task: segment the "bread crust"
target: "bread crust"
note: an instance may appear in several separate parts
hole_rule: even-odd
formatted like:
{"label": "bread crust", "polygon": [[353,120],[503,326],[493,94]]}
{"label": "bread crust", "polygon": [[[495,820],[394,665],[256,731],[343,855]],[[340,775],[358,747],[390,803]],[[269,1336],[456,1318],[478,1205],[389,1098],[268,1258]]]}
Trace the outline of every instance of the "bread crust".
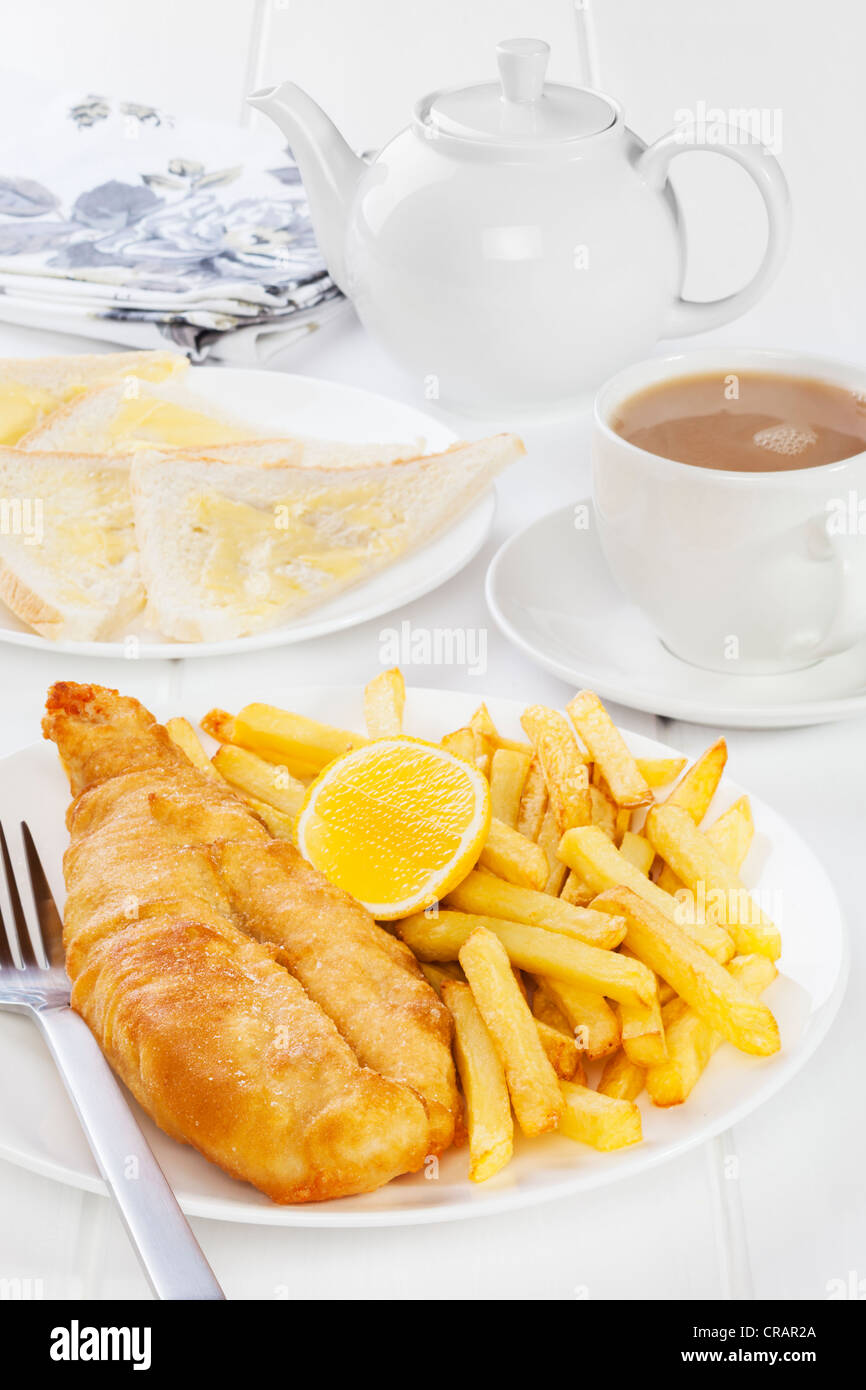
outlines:
{"label": "bread crust", "polygon": [[66,420],[75,409],[83,397],[79,395],[60,405],[41,417],[37,425],[16,441],[15,448],[30,452],[42,447],[41,438],[57,423]]}
{"label": "bread crust", "polygon": [[[108,381],[98,381],[43,417],[33,429],[17,441],[17,447],[30,451],[39,448],[51,452],[64,452],[63,431],[71,421],[73,429],[80,423],[98,435],[101,425],[107,425],[116,410],[124,404],[126,383],[112,376]],[[210,402],[198,397],[170,376],[165,380],[153,381],[141,378],[141,395],[157,403],[163,402],[198,411],[212,421],[237,430],[254,428],[248,422],[235,419],[227,413],[211,406]],[[104,453],[123,456],[136,452],[136,447],[123,448],[122,443],[116,449],[107,444]],[[235,441],[246,447],[261,441],[254,435],[247,441]],[[160,450],[160,444],[153,443],[142,447]],[[51,441],[60,430],[60,444]],[[167,445],[164,452],[173,453],[175,448]],[[83,414],[82,423],[76,420]],[[92,410],[95,416],[88,418]],[[103,416],[98,415],[101,407]]]}
{"label": "bread crust", "polygon": [[62,613],[39,595],[0,557],[0,600],[20,619],[42,636],[55,641],[61,636],[64,619]]}
{"label": "bread crust", "polygon": [[157,350],[30,358],[0,358],[0,377],[28,386],[33,386],[49,390],[77,384],[96,383],[126,372],[130,375],[136,375],[136,368],[143,369],[157,364],[164,365],[169,369],[167,375],[172,376],[186,370],[189,360],[182,354]]}

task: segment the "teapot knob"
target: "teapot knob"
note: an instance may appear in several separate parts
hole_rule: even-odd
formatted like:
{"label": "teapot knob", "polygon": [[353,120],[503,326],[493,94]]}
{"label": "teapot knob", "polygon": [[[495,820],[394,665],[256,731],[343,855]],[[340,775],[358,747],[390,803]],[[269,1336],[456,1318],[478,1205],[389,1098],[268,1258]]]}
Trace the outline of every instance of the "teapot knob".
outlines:
{"label": "teapot knob", "polygon": [[506,102],[529,103],[539,100],[543,94],[545,76],[551,48],[545,41],[527,38],[516,38],[497,43],[496,53],[503,93],[503,98]]}

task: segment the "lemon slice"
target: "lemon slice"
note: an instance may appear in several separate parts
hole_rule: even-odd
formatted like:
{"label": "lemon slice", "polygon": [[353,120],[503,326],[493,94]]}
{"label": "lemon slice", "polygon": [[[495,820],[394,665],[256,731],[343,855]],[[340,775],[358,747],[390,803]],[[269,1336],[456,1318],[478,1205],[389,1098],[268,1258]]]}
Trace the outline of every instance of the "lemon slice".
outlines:
{"label": "lemon slice", "polygon": [[463,879],[477,861],[488,832],[491,812],[488,783],[479,768],[439,747],[412,737],[382,739],[351,751],[330,763],[309,787],[296,820],[295,835],[300,852],[333,883],[357,898],[380,920],[395,919],[431,905]]}

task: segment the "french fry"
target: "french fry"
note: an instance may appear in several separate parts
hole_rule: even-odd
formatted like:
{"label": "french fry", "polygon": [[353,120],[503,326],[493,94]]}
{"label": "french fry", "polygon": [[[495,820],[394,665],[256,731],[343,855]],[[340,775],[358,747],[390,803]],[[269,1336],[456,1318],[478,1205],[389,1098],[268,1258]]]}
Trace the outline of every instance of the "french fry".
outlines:
{"label": "french fry", "polygon": [[476,766],[489,778],[494,747],[492,740],[487,736],[473,730],[474,754],[474,761]]}
{"label": "french fry", "polygon": [[[663,1062],[650,1068],[646,1076],[647,1089],[653,1104],[666,1107],[683,1103],[689,1096],[711,1057],[725,1039],[691,1008],[685,1008],[667,1026],[668,1056]],[[771,984],[777,973],[774,965],[765,955],[737,956],[728,967],[730,973],[752,996],[757,997]]]}
{"label": "french fry", "polygon": [[676,779],[686,765],[687,759],[683,757],[671,758],[636,758],[639,771],[649,787],[654,790],[667,785]]}
{"label": "french fry", "polygon": [[663,862],[660,858],[656,857],[652,875],[652,879],[661,890],[674,897],[684,889],[682,882],[668,865]]}
{"label": "french fry", "polygon": [[278,767],[244,748],[230,744],[222,744],[214,755],[213,765],[226,782],[243,794],[265,803],[293,819],[297,815],[305,794],[305,787],[284,767]]}
{"label": "french fry", "polygon": [[[734,871],[738,872],[747,857],[754,834],[754,824],[748,797],[743,795],[703,831],[709,842]],[[669,866],[663,864],[656,879],[657,884],[675,895],[685,886]]]}
{"label": "french fry", "polygon": [[545,986],[544,979],[536,979],[531,1006],[534,1015],[537,1020],[575,1040],[573,1031],[567,1019]]}
{"label": "french fry", "polygon": [[485,776],[489,776],[492,755],[496,747],[497,732],[486,706],[482,703],[472,716],[467,727],[472,739],[472,754],[463,754],[484,772]]}
{"label": "french fry", "polygon": [[584,1085],[586,1079],[579,1050],[573,1037],[555,1028],[536,1018],[535,1022],[539,1038],[545,1053],[558,1079],[570,1081],[577,1081]]}
{"label": "french fry", "polygon": [[563,886],[568,872],[566,867],[559,859],[557,853],[560,836],[559,826],[552,807],[549,805],[543,817],[537,843],[545,854],[547,869],[543,890],[547,895],[558,896]]}
{"label": "french fry", "polygon": [[[754,831],[754,819],[749,796],[745,794],[743,794],[733,802],[726,812],[722,813],[714,824],[715,826],[720,821],[724,820],[727,815],[732,814],[736,814],[742,816]],[[707,829],[712,830],[713,826]]]}
{"label": "french fry", "polygon": [[484,1021],[504,1069],[513,1108],[522,1131],[530,1137],[556,1128],[563,1108],[557,1077],[540,1041],[535,1021],[513,978],[507,953],[497,936],[482,926],[473,931],[460,950],[459,958],[480,1014]]}
{"label": "french fry", "polygon": [[486,705],[483,701],[474,712],[469,722],[469,726],[472,730],[481,734],[489,739],[494,744],[498,744],[499,737],[498,731]]}
{"label": "french fry", "polygon": [[754,824],[748,799],[744,796],[734,803],[711,824],[704,832],[708,841],[724,860],[735,872],[739,871],[747,856],[754,836]]}
{"label": "french fry", "polygon": [[[296,807],[289,814],[255,795],[257,787],[255,780],[246,787],[224,775],[217,765],[222,753],[244,753],[244,750],[229,748],[227,744],[219,749],[214,761],[210,759],[187,719],[180,717],[168,721],[165,727],[171,738],[197,768],[222,782],[226,783],[239,793],[263,823],[274,838],[292,840],[294,815],[304,794],[304,787],[297,783],[300,794]],[[269,765],[263,763],[262,767],[270,771]],[[258,762],[252,754],[246,755]]]}
{"label": "french fry", "polygon": [[606,833],[611,840],[615,840],[617,825],[617,808],[615,804],[602,788],[594,783],[590,786],[591,809],[591,823],[597,825]]}
{"label": "french fry", "polygon": [[543,889],[548,877],[547,860],[543,849],[497,818],[492,816],[486,842],[479,858],[479,864],[501,878],[516,885],[539,890]]}
{"label": "french fry", "polygon": [[559,895],[562,900],[572,905],[586,907],[595,894],[574,870],[569,870]]}
{"label": "french fry", "polygon": [[260,800],[250,795],[245,795],[245,800],[251,808],[262,821],[273,838],[282,839],[292,841],[294,837],[294,818]]}
{"label": "french fry", "polygon": [[656,977],[641,961],[628,958],[617,952],[600,950],[559,933],[497,918],[440,909],[435,917],[417,913],[398,921],[396,925],[399,935],[421,961],[441,962],[458,959],[461,948],[473,931],[482,925],[499,937],[513,965],[536,975],[573,984],[619,1002],[639,1000],[649,1003],[657,996]]}
{"label": "french fry", "polygon": [[441,984],[442,998],[454,1021],[454,1055],[465,1099],[470,1151],[470,1179],[476,1183],[489,1179],[509,1162],[513,1151],[513,1126],[510,1100],[503,1066],[468,985],[454,980],[444,979]]}
{"label": "french fry", "polygon": [[436,963],[422,962],[420,967],[429,984],[440,994],[442,982],[449,979],[465,982],[465,978],[458,964],[451,962]]}
{"label": "french fry", "polygon": [[643,875],[611,842],[599,827],[577,827],[567,832],[560,845],[559,855],[596,894],[623,884],[673,921],[679,923],[688,934],[716,959],[723,963],[734,955],[734,944],[729,934],[716,923],[697,923],[689,919],[688,904],[684,904],[669,895]]}
{"label": "french fry", "polygon": [[629,1100],[613,1098],[607,1095],[570,1082],[561,1082],[561,1088],[565,1101],[565,1108],[559,1126],[562,1133],[568,1137],[602,1151],[611,1151],[642,1141],[641,1115],[638,1106]]}
{"label": "french fry", "polygon": [[[219,780],[226,783],[239,793],[263,823],[274,838],[293,840],[293,814],[287,814],[257,798],[253,793],[254,788],[246,789],[223,775],[215,763],[211,761],[189,722],[181,717],[167,721],[165,728],[172,739],[198,769]],[[301,799],[305,789],[299,784]],[[239,748],[232,752],[243,752]]]}
{"label": "french fry", "polygon": [[[702,821],[716,792],[727,761],[727,746],[724,738],[720,738],[700,756],[662,804],[677,805],[687,811],[697,826]],[[669,866],[659,861],[653,876],[659,887],[674,896],[683,886],[681,881]]]}
{"label": "french fry", "polygon": [[[657,977],[657,983],[659,1003],[662,1007],[675,997],[675,992],[667,982],[659,977]],[[620,953],[638,959],[626,944],[621,944],[619,948]]]}
{"label": "french fry", "polygon": [[[733,870],[739,871],[748,854],[754,834],[754,825],[748,799],[745,795],[725,811],[703,833]],[[660,868],[656,881],[660,887],[674,895],[685,887],[671,868],[659,860]]]}
{"label": "french fry", "polygon": [[502,735],[497,731],[493,737],[493,740],[496,748],[500,748],[515,752],[532,759],[534,755],[532,746],[527,740],[517,740],[511,739]]}
{"label": "french fry", "polygon": [[552,978],[540,981],[539,990],[553,1001],[566,1018],[579,1049],[592,1061],[605,1056],[619,1046],[621,1034],[618,1016],[601,994]]}
{"label": "french fry", "polygon": [[523,888],[475,870],[445,896],[442,907],[483,916],[488,915],[560,932],[601,949],[614,949],[624,937],[624,924],[612,925],[608,915],[574,907],[545,893]]}
{"label": "french fry", "polygon": [[558,711],[541,706],[529,706],[522,714],[521,723],[531,742],[542,769],[549,796],[549,805],[553,812],[560,834],[571,826],[589,824],[591,817],[588,771],[585,760],[567,720]]}
{"label": "french fry", "polygon": [[655,852],[652,846],[646,838],[631,831],[626,831],[619,846],[621,854],[642,873],[648,876],[651,867],[655,857]]}
{"label": "french fry", "polygon": [[700,823],[707,811],[718,787],[727,759],[727,746],[724,738],[720,738],[696,760],[662,804],[678,806],[689,813],[696,825]]}
{"label": "french fry", "polygon": [[634,758],[597,695],[588,689],[579,692],[568,704],[567,711],[591,758],[603,776],[608,791],[618,806],[632,808],[644,805],[652,801],[652,792],[642,775]]}
{"label": "french fry", "polygon": [[168,720],[164,726],[172,741],[186,756],[191,764],[199,770],[207,773],[212,777],[219,776],[212,765],[207,753],[188,720],[182,717],[177,717]]}
{"label": "french fry", "polygon": [[674,923],[627,888],[619,887],[606,891],[594,900],[595,907],[626,917],[628,925],[626,943],[636,956],[670,984],[681,998],[716,1030],[743,1051],[757,1055],[771,1055],[780,1048],[778,1025],[769,1009],[751,997],[739,982]]}
{"label": "french fry", "polygon": [[365,736],[331,726],[295,713],[262,703],[252,703],[241,709],[235,717],[231,741],[265,757],[267,761],[285,763],[292,771],[299,766],[318,772],[337,756],[370,742]]}
{"label": "french fry", "polygon": [[[552,996],[544,987],[544,981],[538,980],[533,993],[531,1008],[539,1029],[539,1035],[549,1059],[560,1079],[569,1079],[585,1083],[585,1076],[580,1051],[577,1046],[573,1031],[564,1015],[555,1003]],[[565,1053],[554,1049],[551,1035],[564,1039],[567,1046]],[[570,1075],[566,1074],[568,1066],[573,1068]]]}
{"label": "french fry", "polygon": [[607,1058],[597,1087],[598,1093],[617,1099],[635,1101],[644,1088],[646,1072],[632,1062],[621,1048]]}
{"label": "french fry", "polygon": [[228,743],[233,742],[234,728],[234,717],[228,712],[218,708],[213,708],[204,715],[200,721],[200,727],[209,735],[221,743]]}
{"label": "french fry", "polygon": [[774,960],[781,954],[781,939],[777,928],[741,883],[737,875],[697,827],[688,812],[678,806],[668,804],[654,807],[647,817],[646,833],[657,852],[699,900],[705,898],[706,917],[729,930],[739,954],[760,953]]}
{"label": "french fry", "polygon": [[475,712],[469,722],[469,727],[473,735],[474,751],[474,760],[477,766],[489,777],[491,767],[492,757],[497,747],[497,732],[486,706],[482,703]]}
{"label": "french fry", "polygon": [[636,1066],[644,1068],[664,1062],[667,1056],[667,1050],[661,1009],[657,998],[652,1005],[618,1005],[623,1050]]}
{"label": "french fry", "polygon": [[473,730],[466,726],[443,736],[441,746],[448,751],[470,763],[475,763],[475,735]]}
{"label": "french fry", "polygon": [[548,795],[541,764],[534,754],[531,759],[523,790],[516,829],[530,840],[537,840],[548,801]]}
{"label": "french fry", "polygon": [[398,736],[402,733],[405,698],[405,682],[401,671],[395,667],[380,673],[366,685],[364,693],[364,710],[368,736],[372,739]]}
{"label": "french fry", "polygon": [[516,966],[512,966],[511,969],[514,979],[522,996],[527,1003],[529,1002],[528,991],[521,971]]}
{"label": "french fry", "polygon": [[512,740],[502,736],[499,732],[490,714],[486,704],[482,703],[475,711],[470,721],[470,727],[476,732],[481,734],[489,741],[492,750],[503,749],[520,753],[528,757],[532,755],[532,748],[527,742]]}
{"label": "french fry", "polygon": [[530,764],[530,756],[509,749],[497,748],[492,755],[490,769],[491,814],[516,830],[522,794]]}

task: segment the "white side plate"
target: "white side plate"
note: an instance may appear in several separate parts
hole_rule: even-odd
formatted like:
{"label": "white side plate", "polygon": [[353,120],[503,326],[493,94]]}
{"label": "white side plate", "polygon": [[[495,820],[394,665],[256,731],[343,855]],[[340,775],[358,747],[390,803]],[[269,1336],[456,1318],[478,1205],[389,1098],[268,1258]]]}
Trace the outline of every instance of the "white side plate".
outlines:
{"label": "white side plate", "polygon": [[[800,1070],[827,1032],[844,993],[848,956],[846,933],[832,885],[808,846],[774,810],[752,797],[757,836],[744,870],[744,882],[769,894],[768,906],[778,920],[784,939],[779,978],[765,995],[780,1023],[783,1051],[772,1059],[749,1058],[726,1045],[716,1054],[687,1104],[670,1110],[656,1110],[643,1097],[644,1143],[607,1155],[559,1137],[517,1142],[514,1161],[494,1179],[476,1186],[468,1181],[466,1149],[449,1152],[440,1159],[438,1177],[406,1176],[371,1194],[314,1205],[281,1207],[164,1135],[134,1107],[184,1210],[191,1215],[242,1222],[288,1226],[371,1226],[435,1222],[511,1210],[632,1176],[708,1140],[758,1107]],[[67,1096],[36,1029],[23,1017],[0,1013],[0,1156],[46,1176],[96,1192],[104,1190]],[[64,900],[60,860],[68,838],[63,824],[69,793],[53,747],[43,743],[13,754],[0,763],[0,815],[19,855],[18,821],[29,822],[59,904]],[[255,696],[345,727],[361,728],[362,689],[286,688],[255,691]],[[407,692],[406,731],[432,740],[467,721],[478,700],[466,694],[418,689]],[[521,737],[518,703],[493,698],[488,705],[503,734]],[[710,813],[714,815],[743,793],[743,787],[725,777]],[[676,751],[641,736],[627,735],[637,755],[665,755]],[[181,710],[158,710],[162,718]]]}
{"label": "white side plate", "polygon": [[[140,623],[130,625],[127,633],[107,642],[51,641],[32,632],[0,602],[0,641],[57,652],[115,658],[129,655],[128,636],[136,640],[135,656],[142,659],[214,656],[287,645],[360,624],[422,596],[449,580],[475,556],[488,534],[495,510],[495,493],[491,490],[457,521],[428,544],[364,582],[285,625],[244,638],[215,642],[188,643],[172,642]],[[282,432],[352,442],[417,442],[418,452],[441,452],[454,442],[456,435],[436,419],[392,399],[338,383],[276,372],[221,368],[193,368],[187,376],[188,388],[212,406],[253,423],[260,431]]]}

